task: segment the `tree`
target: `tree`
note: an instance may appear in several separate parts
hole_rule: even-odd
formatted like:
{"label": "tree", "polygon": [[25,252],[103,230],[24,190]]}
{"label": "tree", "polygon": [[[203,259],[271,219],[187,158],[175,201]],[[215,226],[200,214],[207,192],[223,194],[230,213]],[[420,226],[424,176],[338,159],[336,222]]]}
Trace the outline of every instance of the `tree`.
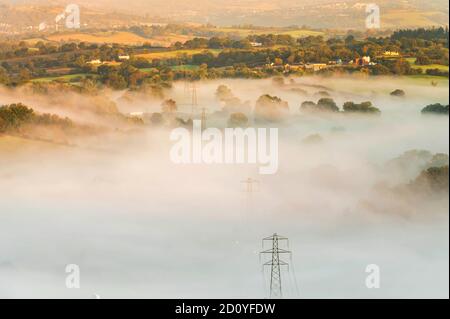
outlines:
{"label": "tree", "polygon": [[397,89],[393,91],[389,94],[392,96],[400,97],[404,97],[405,96],[405,92],[404,91],[400,89]]}
{"label": "tree", "polygon": [[284,78],[280,76],[277,76],[272,78],[272,82],[275,86],[279,86],[280,87],[284,85],[285,83]]}
{"label": "tree", "polygon": [[232,113],[229,118],[228,122],[228,126],[231,127],[247,127],[248,125],[248,119],[246,115],[243,113],[239,112],[237,113]]}
{"label": "tree", "polygon": [[231,90],[228,86],[224,85],[219,85],[216,90],[216,92],[215,94],[218,99],[223,102],[228,100],[234,98],[234,96]]}
{"label": "tree", "polygon": [[162,112],[165,113],[173,113],[177,111],[177,106],[176,102],[172,99],[168,99],[164,101],[161,106],[162,106]]}
{"label": "tree", "polygon": [[321,98],[317,103],[317,108],[322,111],[338,112],[339,110],[339,109],[334,100],[330,98]]}
{"label": "tree", "polygon": [[16,104],[4,105],[0,107],[0,118],[2,122],[2,130],[15,129],[19,128],[22,124],[30,122],[35,116],[33,109],[29,108],[21,103]]}
{"label": "tree", "polygon": [[436,104],[432,104],[428,105],[422,109],[421,113],[424,114],[449,114],[449,105],[443,105],[439,103],[434,103]]}
{"label": "tree", "polygon": [[359,103],[349,102],[345,102],[343,106],[344,112],[349,113],[360,113],[375,114],[379,114],[381,111],[377,108],[372,106],[372,104],[369,100],[365,102]]}
{"label": "tree", "polygon": [[0,84],[7,85],[10,83],[10,79],[7,70],[1,66],[0,67]]}
{"label": "tree", "polygon": [[416,59],[415,64],[418,65],[427,65],[431,64],[431,62],[429,58],[425,55],[419,55]]}
{"label": "tree", "polygon": [[300,109],[301,111],[312,112],[339,112],[339,109],[334,100],[330,98],[321,98],[317,103],[317,104],[311,101],[306,101],[302,103]]}
{"label": "tree", "polygon": [[161,125],[163,122],[163,117],[161,113],[156,113],[156,112],[152,114],[150,120],[152,124],[157,125]]}
{"label": "tree", "polygon": [[29,80],[31,77],[31,72],[27,69],[29,68],[21,68],[19,72],[19,79],[24,82]]}
{"label": "tree", "polygon": [[260,96],[256,102],[255,109],[255,116],[257,120],[273,122],[281,120],[288,111],[289,109],[288,103],[275,96],[267,94]]}
{"label": "tree", "polygon": [[424,192],[432,195],[439,194],[448,194],[449,190],[449,166],[435,167],[431,167],[421,172],[421,174],[410,184],[413,190]]}
{"label": "tree", "polygon": [[300,107],[300,111],[304,111],[309,112],[318,110],[317,109],[317,104],[312,101],[303,101]]}

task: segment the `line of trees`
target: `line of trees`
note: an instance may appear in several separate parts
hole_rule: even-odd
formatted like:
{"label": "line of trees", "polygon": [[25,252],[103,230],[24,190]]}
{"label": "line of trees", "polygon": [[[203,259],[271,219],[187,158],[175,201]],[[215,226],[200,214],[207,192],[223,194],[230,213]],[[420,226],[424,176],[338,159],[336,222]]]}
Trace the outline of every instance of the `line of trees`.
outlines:
{"label": "line of trees", "polygon": [[26,124],[49,125],[56,125],[67,128],[73,126],[73,122],[68,118],[62,118],[56,115],[44,113],[45,114],[39,114],[35,113],[33,109],[21,103],[5,105],[0,106],[0,132],[16,131],[22,126]]}

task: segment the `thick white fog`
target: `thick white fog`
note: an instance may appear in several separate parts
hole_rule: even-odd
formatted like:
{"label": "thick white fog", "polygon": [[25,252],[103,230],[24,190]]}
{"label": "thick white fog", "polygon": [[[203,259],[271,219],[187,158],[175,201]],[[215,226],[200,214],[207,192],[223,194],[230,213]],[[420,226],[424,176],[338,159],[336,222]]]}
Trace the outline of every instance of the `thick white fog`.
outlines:
{"label": "thick white fog", "polygon": [[[276,232],[289,238],[292,257],[282,256],[291,263],[290,271],[282,273],[285,298],[386,298],[449,297],[449,244],[448,197],[405,196],[378,191],[379,184],[391,187],[409,184],[418,174],[388,171],[387,163],[410,149],[426,150],[432,153],[449,153],[449,116],[423,116],[419,111],[429,103],[448,103],[448,81],[441,81],[437,87],[418,79],[368,78],[296,78],[294,84],[274,85],[271,80],[217,80],[197,84],[199,108],[206,107],[209,114],[222,108],[214,93],[219,84],[226,84],[235,96],[254,105],[259,96],[266,93],[278,96],[289,103],[290,119],[279,127],[279,169],[275,175],[258,175],[258,165],[176,165],[169,160],[169,129],[151,127],[122,134],[113,134],[90,143],[90,147],[51,147],[40,141],[21,150],[0,151],[0,297],[20,297],[93,298],[96,294],[102,298],[266,298],[268,291],[268,276],[264,281],[258,252],[262,250],[261,239]],[[381,116],[323,116],[301,115],[299,108],[303,101],[320,99],[316,92],[326,90],[341,108],[345,101],[370,101],[381,110]],[[123,103],[118,94],[108,93],[122,112],[160,111],[160,101]],[[179,83],[165,94],[178,102],[180,111],[190,112],[190,96],[185,92],[183,83]],[[80,265],[81,289],[68,289],[65,284],[67,263]],[[368,289],[365,284],[368,264],[379,265],[381,273],[380,289]],[[0,104],[23,101],[33,108],[33,97],[25,97],[13,92],[2,92]],[[250,177],[259,181],[257,190],[249,197],[242,181]],[[84,113],[55,107],[50,112],[83,117]],[[403,89],[407,95],[402,99],[388,94],[395,89]],[[305,138],[318,133],[322,140],[306,143]],[[289,89],[298,86],[307,91],[306,97]],[[36,110],[48,110],[45,101],[39,101]]]}

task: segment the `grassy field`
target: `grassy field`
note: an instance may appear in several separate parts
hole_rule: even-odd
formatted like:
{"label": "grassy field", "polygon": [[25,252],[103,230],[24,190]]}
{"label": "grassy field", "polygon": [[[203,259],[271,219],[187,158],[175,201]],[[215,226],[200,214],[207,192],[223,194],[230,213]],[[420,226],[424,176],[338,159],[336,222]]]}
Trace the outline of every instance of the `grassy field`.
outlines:
{"label": "grassy field", "polygon": [[50,41],[54,41],[59,42],[63,41],[67,42],[70,41],[79,42],[102,43],[114,43],[130,45],[137,44],[141,44],[146,42],[150,42],[150,40],[139,36],[133,33],[129,32],[104,32],[91,34],[85,33],[73,33],[57,34],[49,36],[46,39]]}
{"label": "grassy field", "polygon": [[[38,78],[31,80],[31,82],[51,82],[56,80],[60,80],[70,82],[70,81],[79,77],[82,78],[84,78],[89,75],[84,73],[83,73],[80,73],[76,74],[71,74],[67,75],[59,76],[46,77]],[[95,76],[97,75],[92,75]]]}
{"label": "grassy field", "polygon": [[429,86],[448,87],[449,85],[449,79],[446,77],[439,76],[423,75],[411,75],[409,76],[405,76],[406,79],[417,85]]}
{"label": "grassy field", "polygon": [[182,50],[177,50],[158,52],[154,52],[136,55],[136,57],[139,57],[144,58],[149,60],[158,59],[163,59],[174,58],[178,56],[184,55],[191,56],[202,52],[206,50],[211,52],[215,55],[219,54],[222,50],[218,49],[186,49]]}
{"label": "grassy field", "polygon": [[180,65],[176,66],[171,66],[172,70],[182,71],[186,70],[187,71],[191,71],[199,69],[199,66],[197,65]]}
{"label": "grassy field", "polygon": [[416,65],[415,62],[416,58],[407,58],[406,60],[410,63],[411,67],[415,69],[422,69],[424,72],[429,69],[437,69],[441,71],[449,71],[449,66],[437,64],[421,65]]}
{"label": "grassy field", "polygon": [[[169,47],[172,44],[178,41],[181,42],[185,42],[193,37],[191,36],[172,34],[157,36],[150,38],[145,38],[131,32],[121,31],[106,31],[108,32],[86,33],[81,32],[71,33],[64,33],[51,35],[45,38],[46,41],[57,42],[71,42],[69,41],[77,42],[100,43],[114,43],[126,45],[141,45],[144,43],[150,43],[155,46]],[[27,40],[36,42],[36,39],[31,39]]]}
{"label": "grassy field", "polygon": [[9,135],[1,134],[0,132],[0,152],[5,155],[30,150],[40,150],[38,151],[46,150],[50,150],[61,146],[46,142],[28,139]]}
{"label": "grassy field", "polygon": [[403,28],[410,27],[424,27],[444,25],[448,25],[448,17],[443,12],[435,11],[425,11],[403,10],[391,10],[391,11],[383,13],[382,22],[382,28],[397,28],[400,24]]}
{"label": "grassy field", "polygon": [[301,37],[312,36],[324,35],[324,33],[319,31],[306,30],[302,29],[289,30],[283,29],[258,29],[224,28],[214,28],[214,32],[215,31],[226,33],[235,34],[241,37],[245,37],[250,35],[271,34],[281,34],[290,35],[297,38]]}

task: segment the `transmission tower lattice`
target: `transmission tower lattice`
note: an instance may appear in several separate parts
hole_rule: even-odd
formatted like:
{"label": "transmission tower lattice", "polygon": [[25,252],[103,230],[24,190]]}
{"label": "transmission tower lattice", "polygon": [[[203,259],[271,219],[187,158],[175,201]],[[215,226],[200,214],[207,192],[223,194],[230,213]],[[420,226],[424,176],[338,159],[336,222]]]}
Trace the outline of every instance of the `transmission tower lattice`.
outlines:
{"label": "transmission tower lattice", "polygon": [[201,119],[201,129],[203,132],[206,128],[207,115],[206,114],[206,108],[202,108]]}
{"label": "transmission tower lattice", "polygon": [[196,112],[198,104],[197,95],[197,90],[196,83],[194,82],[191,83],[192,92],[192,96],[191,107],[192,107],[191,111],[192,115]]}
{"label": "transmission tower lattice", "polygon": [[263,249],[264,247],[264,241],[272,241],[272,248],[267,250],[263,250],[260,254],[271,254],[271,260],[263,264],[263,267],[267,266],[271,266],[270,292],[270,298],[282,298],[283,294],[282,293],[281,266],[287,266],[289,270],[289,264],[280,259],[280,254],[291,254],[291,251],[279,248],[280,241],[286,241],[288,246],[288,238],[275,233],[271,236],[263,239]]}
{"label": "transmission tower lattice", "polygon": [[246,192],[249,193],[253,193],[255,191],[254,184],[259,185],[259,181],[256,180],[251,178],[247,178],[246,180],[242,181],[246,186]]}

